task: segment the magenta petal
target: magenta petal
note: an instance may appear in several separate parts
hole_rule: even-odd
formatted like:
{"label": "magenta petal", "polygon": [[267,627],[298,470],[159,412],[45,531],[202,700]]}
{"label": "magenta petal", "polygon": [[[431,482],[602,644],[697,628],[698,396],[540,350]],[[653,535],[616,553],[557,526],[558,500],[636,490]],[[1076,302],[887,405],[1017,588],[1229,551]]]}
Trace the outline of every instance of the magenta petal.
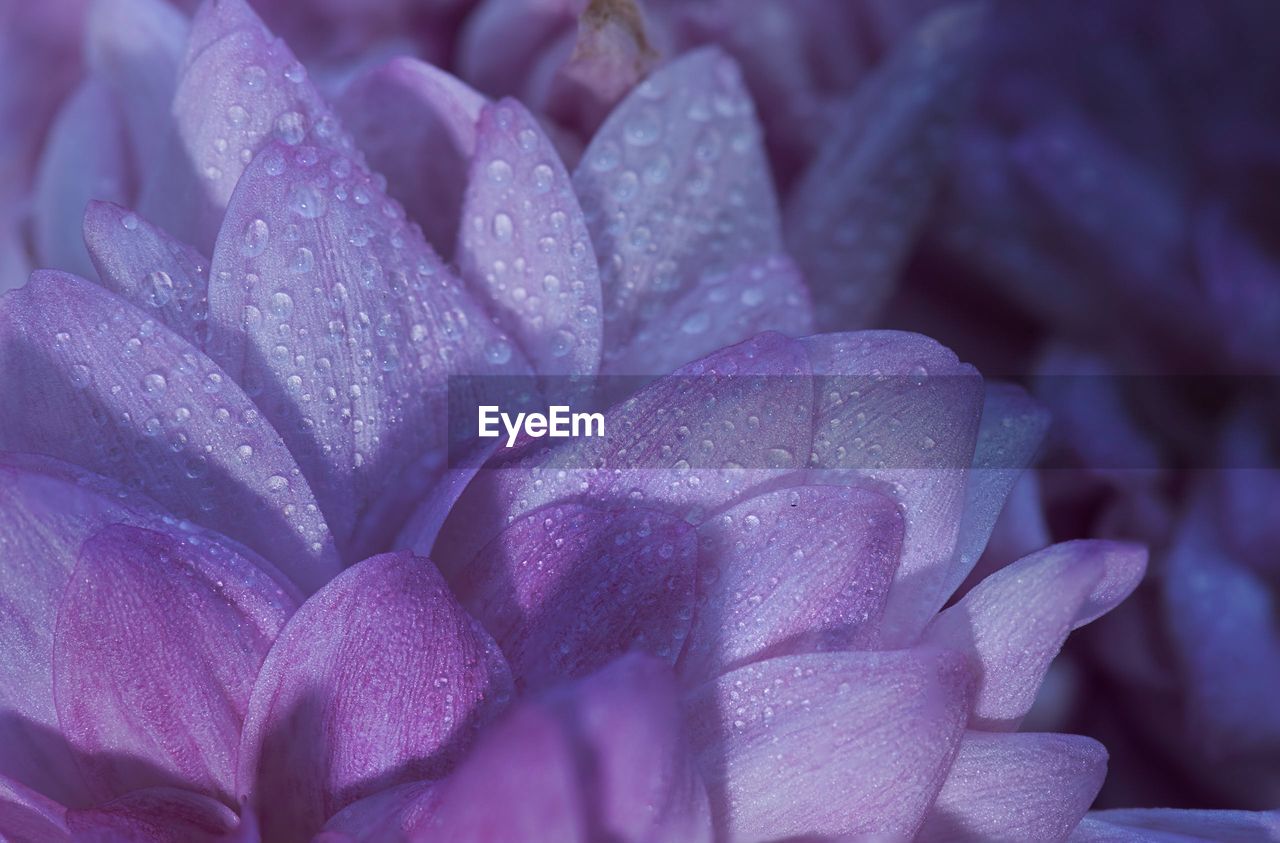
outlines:
{"label": "magenta petal", "polygon": [[986,730],[1014,730],[1030,707],[1051,660],[1057,654],[1069,632],[1109,611],[1136,587],[1145,570],[1147,553],[1144,547],[1118,542],[1082,540],[1057,544],[1025,558],[989,576],[930,624],[924,635],[928,641],[971,654],[980,672],[972,723]]}
{"label": "magenta petal", "polygon": [[[648,322],[666,317],[668,306],[698,286],[706,276],[723,274],[753,259],[782,252],[777,205],[753,107],[736,64],[716,48],[704,48],[682,56],[645,79],[613,112],[595,136],[574,173],[574,185],[581,200],[601,267],[607,349],[625,346]],[[708,349],[694,340],[684,358],[689,361]],[[744,305],[732,298],[723,305],[736,310]],[[721,346],[744,338],[719,337]]]}
{"label": "magenta petal", "polygon": [[1094,812],[1087,815],[1069,839],[1070,843],[1268,843],[1280,839],[1280,811],[1253,812],[1221,810],[1124,809]]}
{"label": "magenta petal", "polygon": [[673,663],[683,646],[692,612],[697,545],[692,527],[682,520],[647,509],[609,509],[577,504],[561,504],[540,509],[514,522],[451,579],[462,605],[485,625],[509,659],[518,687],[541,687],[560,679],[582,677],[629,650],[641,650]]}
{"label": "magenta petal", "polygon": [[61,729],[77,752],[88,785],[98,798],[110,798],[148,786],[177,785],[230,800],[233,795],[236,751],[254,680],[271,644],[297,605],[297,598],[273,581],[269,574],[228,546],[190,537],[115,524],[86,540],[59,609],[54,660],[56,701]]}
{"label": "magenta petal", "polygon": [[755,257],[726,272],[704,276],[697,285],[667,304],[663,316],[643,323],[625,347],[609,349],[607,365],[611,373],[646,375],[669,372],[688,361],[767,330],[775,330],[790,336],[803,336],[812,333],[812,315],[808,294],[799,270],[789,257],[778,254]]}
{"label": "magenta petal", "polygon": [[687,682],[706,680],[746,662],[791,652],[865,645],[872,640],[896,568],[904,528],[901,514],[892,498],[868,489],[818,486],[769,492],[739,504],[700,525],[698,604],[688,646],[681,657],[680,671]]}
{"label": "magenta petal", "polygon": [[237,815],[225,805],[207,796],[174,788],[154,788],[133,792],[95,808],[67,811],[66,822],[76,843],[196,843],[227,843],[240,824]]}
{"label": "magenta petal", "polygon": [[964,89],[971,80],[976,52],[973,47],[984,8],[975,4],[949,9],[929,19],[859,89],[844,107],[834,128],[791,193],[786,211],[787,244],[800,261],[819,304],[818,314],[832,327],[864,327],[872,322],[889,294],[929,207],[934,190],[943,173],[949,128],[964,109]]}
{"label": "magenta petal", "polygon": [[350,153],[354,146],[285,44],[273,37],[244,0],[210,0],[202,5],[192,25],[186,60],[180,73],[172,108],[174,131],[164,156],[148,169],[139,208],[148,218],[164,220],[171,233],[202,250],[211,250],[225,209],[242,174],[257,152],[273,138],[294,146],[302,143]]}
{"label": "magenta petal", "polygon": [[782,657],[746,666],[707,685],[692,699],[692,738],[706,776],[718,827],[733,841],[757,843],[803,835],[830,836],[858,834],[913,835],[938,792],[962,736],[972,681],[963,658],[953,653],[921,649],[879,653],[832,653]]}
{"label": "magenta petal", "polygon": [[0,776],[0,838],[9,843],[72,843],[65,821],[66,810],[63,806],[14,780]]}
{"label": "magenta petal", "polygon": [[967,731],[944,785],[916,840],[925,843],[984,841],[991,843],[1056,843],[1065,839],[1087,811],[1101,786],[1106,773],[1107,752],[1102,745],[1088,737],[1060,734],[1003,734]]}
{"label": "magenta petal", "polygon": [[204,349],[207,332],[208,260],[193,249],[130,211],[107,202],[90,202],[84,217],[84,238],[101,284],[143,311],[150,313],[197,348]]}
{"label": "magenta petal", "polygon": [[540,374],[594,374],[599,366],[601,347],[601,305],[600,276],[582,210],[558,155],[532,115],[513,99],[485,109],[479,122],[475,154],[470,170],[456,258],[464,279],[475,289],[485,292],[502,326],[515,338]]}
{"label": "magenta petal", "polygon": [[136,308],[87,281],[58,273],[36,273],[26,287],[0,298],[0,383],[8,400],[0,407],[0,447],[57,457],[112,477],[135,489],[142,489],[177,514],[219,531],[261,552],[305,589],[314,589],[334,574],[338,565],[326,524],[318,512],[309,487],[281,439],[227,375],[191,345]]}
{"label": "magenta petal", "polygon": [[67,101],[52,128],[41,159],[36,179],[33,218],[34,243],[38,265],[90,276],[94,273],[80,231],[79,221],[88,202],[95,199],[124,202],[130,198],[131,182],[128,143],[116,101],[104,83],[91,79],[84,82]]}
{"label": "magenta petal", "polygon": [[403,204],[410,218],[421,226],[428,242],[446,256],[454,249],[467,181],[466,172],[476,144],[476,127],[486,100],[463,82],[436,67],[411,58],[397,57],[355,79],[337,102],[338,111],[374,170],[388,177],[388,194]]}
{"label": "magenta petal", "polygon": [[412,830],[429,819],[439,806],[440,789],[437,782],[419,781],[385,789],[352,803],[330,818],[320,836],[311,839],[311,843],[398,843],[411,838]]}
{"label": "magenta petal", "polygon": [[474,731],[510,694],[510,671],[487,633],[458,606],[432,562],[407,552],[374,556],[343,573],[305,603],[286,626],[268,656],[254,688],[241,746],[237,790],[261,819],[264,839],[286,843],[308,840],[338,810],[381,789],[443,773],[465,747]]}
{"label": "magenta petal", "polygon": [[140,178],[145,178],[146,169],[163,155],[172,101],[189,28],[188,19],[172,5],[161,0],[103,0],[92,5],[87,22],[86,49],[90,70],[104,80],[119,102],[134,159],[140,167]]}
{"label": "magenta petal", "polygon": [[375,177],[349,157],[308,146],[294,148],[275,141],[247,169],[227,210],[210,272],[210,351],[248,391],[296,456],[316,491],[346,560],[388,545],[431,474],[415,460],[444,461],[446,389],[448,375],[523,374],[529,370],[520,354],[404,217],[402,208],[384,195]]}
{"label": "magenta petal", "polygon": [[913,641],[951,593],[955,551],[966,506],[968,471],[976,449],[983,404],[983,382],[977,371],[935,341],[919,335],[886,330],[813,336],[802,341],[815,374],[814,463],[842,475],[864,476],[887,486],[903,506],[907,524],[902,558],[884,615],[884,643],[901,647]]}

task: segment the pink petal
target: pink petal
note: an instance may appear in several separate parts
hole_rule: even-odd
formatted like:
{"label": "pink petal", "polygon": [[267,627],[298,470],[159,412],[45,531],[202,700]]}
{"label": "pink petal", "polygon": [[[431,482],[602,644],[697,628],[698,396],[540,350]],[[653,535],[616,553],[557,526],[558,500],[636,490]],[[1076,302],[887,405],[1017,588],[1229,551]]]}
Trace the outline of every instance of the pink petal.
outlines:
{"label": "pink petal", "polygon": [[931,202],[933,192],[944,170],[948,131],[965,106],[964,88],[972,81],[976,52],[973,48],[983,8],[965,5],[930,18],[864,83],[842,109],[837,124],[790,195],[786,211],[787,244],[798,259],[821,307],[817,311],[829,327],[864,327],[871,324],[890,292]]}
{"label": "pink petal", "polygon": [[27,286],[0,299],[0,370],[7,401],[0,410],[0,445],[9,449],[50,455],[108,475],[135,489],[143,489],[176,514],[217,530],[261,552],[305,589],[315,589],[339,568],[326,524],[318,512],[309,487],[280,438],[227,375],[184,340],[117,297],[88,282],[61,273],[36,273]]}
{"label": "pink petal", "polygon": [[309,146],[295,148],[273,141],[247,169],[228,208],[210,272],[210,351],[248,390],[303,465],[347,560],[389,545],[412,505],[427,494],[432,472],[444,461],[446,389],[449,374],[522,374],[528,371],[521,355],[456,279],[365,169],[346,156]]}
{"label": "pink petal", "polygon": [[643,324],[625,347],[609,350],[609,369],[616,373],[649,374],[672,371],[687,361],[713,352],[723,346],[768,330],[776,330],[789,336],[802,336],[812,333],[812,318],[808,292],[798,269],[789,257],[778,254],[753,258],[724,273],[704,276],[697,285],[667,305],[665,314]]}
{"label": "pink petal", "polygon": [[254,680],[273,640],[299,602],[291,589],[285,590],[265,571],[227,545],[175,534],[115,524],[91,536],[81,548],[79,562],[60,603],[54,655],[55,693],[60,726],[80,758],[80,766],[92,791],[102,800],[148,786],[175,785],[232,799],[236,751]]}
{"label": "pink petal", "polygon": [[540,374],[594,374],[599,365],[601,337],[600,276],[581,208],[558,155],[532,115],[515,100],[505,100],[484,110],[479,122],[475,155],[471,164],[457,253],[461,275],[473,288],[484,292],[503,327],[515,338]]}
{"label": "pink petal", "polygon": [[1058,734],[998,734],[967,731],[948,776],[917,838],[920,843],[942,843],[946,841],[988,841],[992,843],[1054,843],[1064,840],[1085,814],[1100,789],[1106,773],[1107,752],[1102,745],[1088,737]]}
{"label": "pink petal", "polygon": [[102,285],[143,311],[150,313],[197,348],[203,350],[208,331],[206,322],[207,314],[208,260],[193,249],[130,211],[107,202],[90,202],[84,217],[84,239]]}
{"label": "pink petal", "polygon": [[748,662],[792,652],[863,645],[871,642],[896,567],[904,529],[901,514],[892,498],[868,489],[814,486],[770,492],[744,501],[702,524],[698,530],[700,543],[698,603],[689,643],[681,658],[680,669],[685,681],[703,681]]}
{"label": "pink petal", "polygon": [[68,811],[66,821],[76,843],[218,843],[227,842],[240,824],[237,815],[222,803],[203,795],[172,788],[155,788],[134,792],[95,808]]}
{"label": "pink petal", "polygon": [[814,454],[816,466],[835,469],[837,475],[863,476],[886,485],[900,501],[906,517],[904,551],[883,618],[883,641],[891,646],[909,644],[945,601],[966,504],[968,469],[974,456],[982,410],[983,381],[974,368],[959,361],[951,351],[924,336],[887,331],[814,336],[803,341],[816,377],[814,388],[816,397]]}
{"label": "pink petal", "polygon": [[[710,276],[723,274],[753,259],[779,253],[782,245],[777,206],[752,104],[733,61],[713,47],[691,52],[658,70],[628,96],[601,126],[574,173],[574,184],[582,203],[600,264],[605,317],[606,348],[622,348],[649,322],[667,317],[667,308]],[[683,357],[689,361],[708,349],[707,339],[698,338]],[[711,348],[742,340],[743,336],[720,336]],[[725,308],[743,308],[741,301],[729,300]]]}
{"label": "pink petal", "polygon": [[1058,653],[1069,632],[1104,614],[1129,595],[1141,579],[1146,567],[1146,548],[1119,542],[1082,540],[1058,544],[1027,557],[991,575],[933,621],[925,632],[925,640],[971,654],[980,670],[972,723],[985,730],[1013,730],[1029,709],[1051,660]]}
{"label": "pink petal", "polygon": [[37,174],[32,222],[37,265],[92,276],[93,272],[80,231],[80,220],[89,201],[95,199],[124,202],[130,198],[132,190],[128,143],[116,101],[104,83],[91,79],[82,83],[65,104],[50,132]]}
{"label": "pink petal", "polygon": [[707,781],[718,829],[735,841],[758,843],[801,835],[828,836],[857,834],[912,835],[939,791],[962,736],[972,679],[961,656],[929,649],[880,653],[832,653],[782,657],[744,667],[708,684],[691,702],[691,730]]}
{"label": "pink petal", "polygon": [[430,560],[402,552],[373,557],[344,572],[304,604],[288,623],[269,654],[254,689],[240,749],[237,791],[261,819],[264,839],[283,842],[308,840],[338,810],[381,789],[443,773],[469,742],[471,735],[510,694],[510,672],[493,642],[456,603]]}
{"label": "pink petal", "polygon": [[163,219],[171,233],[201,250],[210,251],[232,192],[252,158],[274,138],[291,145],[305,144],[349,153],[355,147],[285,44],[275,39],[244,0],[211,0],[203,5],[192,24],[186,59],[181,69],[172,108],[174,130],[164,157],[148,168],[139,210],[150,219]]}
{"label": "pink petal", "polygon": [[461,604],[489,630],[510,661],[518,686],[540,687],[561,679],[582,677],[625,652],[638,649],[673,663],[683,646],[692,609],[697,545],[692,527],[679,519],[646,509],[611,509],[577,504],[561,504],[540,509],[514,522],[451,580]]}
{"label": "pink petal", "polygon": [[572,440],[546,453],[537,452],[517,470],[483,469],[462,495],[440,533],[435,552],[449,571],[467,562],[497,533],[496,526],[550,503],[578,498],[587,493],[595,500],[628,500],[696,523],[756,485],[803,466],[811,449],[812,383],[800,344],[776,334],[766,334],[720,351],[651,384],[605,413],[606,437]]}
{"label": "pink petal", "polygon": [[476,127],[486,100],[463,82],[436,67],[408,57],[396,57],[359,77],[345,90],[336,107],[374,170],[387,176],[389,195],[403,204],[410,218],[421,226],[428,242],[438,251],[448,256],[455,244],[467,181],[466,174],[476,143]]}
{"label": "pink petal", "polygon": [[14,780],[0,776],[0,836],[8,843],[72,843],[65,821],[66,810],[63,806]]}
{"label": "pink petal", "polygon": [[168,124],[179,69],[188,36],[189,22],[181,12],[162,0],[104,0],[93,5],[87,20],[86,49],[91,72],[105,81],[120,107],[133,158],[140,168],[140,178],[145,178],[146,169],[163,155],[166,135],[162,128]]}

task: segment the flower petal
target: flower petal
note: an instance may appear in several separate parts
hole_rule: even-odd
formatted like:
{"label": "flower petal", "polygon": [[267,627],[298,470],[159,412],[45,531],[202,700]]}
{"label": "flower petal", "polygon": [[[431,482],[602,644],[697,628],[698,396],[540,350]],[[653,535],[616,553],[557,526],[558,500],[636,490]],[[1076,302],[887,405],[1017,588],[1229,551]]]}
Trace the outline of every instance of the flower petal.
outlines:
{"label": "flower petal", "polygon": [[[753,258],[780,253],[782,245],[777,205],[752,104],[735,63],[716,48],[705,48],[689,53],[655,72],[619,105],[599,129],[574,173],[574,185],[580,197],[600,264],[605,318],[605,349],[624,347],[646,323],[665,317],[668,305],[699,285],[704,277],[724,273]],[[744,338],[720,337],[720,346]],[[691,348],[684,360],[695,359],[697,352]]]}
{"label": "flower petal", "polygon": [[59,608],[54,659],[55,696],[61,729],[79,756],[81,768],[94,795],[103,800],[149,786],[175,785],[231,800],[234,789],[235,757],[254,679],[272,642],[299,602],[291,587],[282,588],[267,572],[222,543],[116,524],[93,535],[84,544]]}
{"label": "flower petal", "polygon": [[26,287],[0,299],[0,381],[9,400],[0,409],[0,445],[11,450],[46,454],[95,470],[149,494],[176,514],[217,530],[260,551],[304,589],[313,589],[336,573],[337,561],[328,532],[305,480],[275,431],[262,418],[230,378],[185,341],[123,301],[89,282],[59,273],[36,273]]}
{"label": "flower petal", "polygon": [[197,540],[203,531],[167,514],[152,502],[106,479],[70,465],[42,457],[0,454],[0,547],[0,591],[4,608],[0,615],[0,679],[0,742],[6,749],[0,756],[0,775],[12,777],[69,806],[83,806],[91,802],[70,748],[59,729],[53,690],[54,637],[57,609],[83,541],[108,524],[124,523],[157,530],[179,530]]}
{"label": "flower petal", "polygon": [[53,800],[7,777],[0,776],[0,837],[9,843],[71,843],[71,838],[65,822],[65,808]]}
{"label": "flower petal", "polygon": [[202,5],[192,24],[186,59],[180,72],[172,108],[174,127],[165,155],[150,168],[138,208],[148,219],[163,219],[173,235],[207,253],[211,250],[224,212],[235,188],[250,161],[273,137],[291,145],[304,143],[349,153],[355,147],[286,45],[274,38],[244,0],[210,0]]}
{"label": "flower petal", "polygon": [[210,271],[210,351],[246,388],[305,468],[346,560],[388,546],[412,504],[425,495],[431,472],[415,463],[422,458],[438,467],[444,458],[446,385],[449,374],[522,374],[528,371],[522,357],[403,216],[403,210],[383,194],[373,176],[350,158],[313,147],[292,148],[274,141],[247,169],[228,208]]}
{"label": "flower petal", "polygon": [[845,105],[835,127],[791,193],[786,210],[787,244],[799,260],[820,304],[817,313],[831,327],[864,327],[871,323],[889,295],[942,174],[950,127],[961,113],[976,54],[973,48],[983,11],[979,3],[950,9],[930,18],[871,76]]}
{"label": "flower petal", "polygon": [[1280,839],[1280,811],[1184,810],[1158,808],[1154,809],[1124,809],[1093,812],[1086,816],[1069,838],[1070,843],[1217,843],[1268,843]]}
{"label": "flower petal", "polygon": [[917,839],[922,843],[981,840],[993,843],[1053,843],[1064,840],[1085,814],[1100,788],[1106,773],[1107,752],[1103,746],[1091,738],[1061,734],[1001,734],[971,731],[964,734],[957,757]]}
{"label": "flower petal", "polygon": [[978,372],[935,341],[919,335],[886,331],[812,336],[802,341],[815,374],[814,465],[835,470],[835,474],[863,476],[885,485],[900,500],[906,519],[904,551],[883,619],[883,644],[901,646],[916,640],[921,629],[945,602],[966,502],[967,474],[974,455],[982,411],[983,384]]}
{"label": "flower petal", "polygon": [[129,198],[132,185],[127,140],[117,104],[104,83],[90,78],[69,98],[51,129],[37,172],[33,214],[34,243],[38,265],[92,276],[92,269],[78,225],[87,203],[95,199],[124,202]]}
{"label": "flower petal", "polygon": [[680,670],[686,682],[703,681],[748,662],[796,651],[844,648],[868,643],[876,628],[898,560],[904,527],[901,514],[892,498],[869,489],[815,486],[770,492],[747,500],[700,525],[698,604],[689,643],[681,657]]}
{"label": "flower petal", "polygon": [[563,504],[543,508],[517,520],[483,549],[451,582],[463,606],[485,625],[509,659],[518,687],[541,687],[561,679],[582,677],[629,650],[646,651],[673,664],[684,643],[692,610],[697,549],[693,528],[682,520],[650,510]]}
{"label": "flower petal", "polygon": [[696,522],[756,485],[802,467],[810,451],[813,390],[801,345],[777,334],[763,334],[739,345],[724,349],[651,384],[604,414],[608,437],[574,440],[533,456],[515,470],[495,466],[481,470],[455,506],[434,547],[446,570],[452,571],[469,561],[498,532],[495,526],[551,503],[588,496],[597,501],[629,501]]}
{"label": "flower petal", "polygon": [[224,804],[204,795],[172,788],[154,788],[133,792],[95,808],[67,811],[66,823],[77,843],[221,843],[230,838],[240,824],[237,815]]}
{"label": "flower petal", "polygon": [[288,623],[267,658],[254,689],[240,749],[237,792],[261,818],[264,838],[283,843],[308,840],[338,810],[378,790],[443,773],[469,741],[473,732],[510,693],[510,673],[495,644],[456,603],[430,560],[403,552],[373,557],[347,570],[304,604]]}
{"label": "flower petal", "polygon": [[963,732],[971,679],[961,656],[929,649],[879,653],[832,653],[782,657],[744,667],[708,684],[691,701],[691,728],[709,790],[718,827],[735,842],[756,843],[802,835],[913,834],[940,789]]}
{"label": "flower petal", "polygon": [[924,634],[927,641],[971,654],[980,670],[972,723],[986,730],[1014,730],[1029,709],[1049,665],[1070,632],[1109,611],[1136,587],[1145,571],[1147,551],[1143,547],[1119,542],[1083,540],[1056,544],[992,574],[934,620]]}
{"label": "flower petal", "polygon": [[403,204],[410,218],[421,226],[427,240],[441,254],[448,255],[455,245],[462,210],[468,164],[475,151],[477,124],[486,99],[454,76],[422,61],[398,56],[355,79],[343,93],[335,106],[374,170],[386,176],[389,195]]}
{"label": "flower petal", "polygon": [[84,217],[84,239],[102,285],[145,312],[152,313],[163,323],[197,348],[203,350],[207,336],[208,260],[193,249],[130,211],[108,202],[90,202]]}
{"label": "flower petal", "polygon": [[189,28],[188,19],[172,5],[161,0],[103,0],[92,5],[87,19],[86,50],[91,72],[104,80],[119,103],[134,160],[142,169],[140,177],[145,178],[146,168],[163,154],[166,136],[159,128],[167,124]]}
{"label": "flower petal", "polygon": [[602,327],[600,277],[581,208],[559,157],[531,114],[515,100],[505,100],[482,111],[463,209],[457,259],[463,277],[474,289],[484,291],[501,324],[516,339],[539,373],[593,375],[599,366]]}
{"label": "flower petal", "polygon": [[664,316],[644,323],[626,346],[608,350],[608,368],[613,373],[653,375],[672,371],[684,363],[766,330],[776,330],[789,336],[804,336],[812,333],[812,318],[809,297],[798,269],[788,256],[775,254],[755,257],[726,272],[704,276],[697,285],[666,305]]}

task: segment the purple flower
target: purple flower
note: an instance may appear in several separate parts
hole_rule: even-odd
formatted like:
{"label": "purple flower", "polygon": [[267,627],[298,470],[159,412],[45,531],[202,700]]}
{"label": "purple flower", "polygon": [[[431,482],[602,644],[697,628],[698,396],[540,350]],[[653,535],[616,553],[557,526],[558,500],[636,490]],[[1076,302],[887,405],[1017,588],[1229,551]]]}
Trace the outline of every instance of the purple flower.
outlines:
{"label": "purple flower", "polygon": [[[1124,812],[1084,817],[1105,776],[1106,750],[1089,737],[1018,731],[1068,633],[1110,611],[1140,583],[1147,551],[1124,541],[1052,544],[981,577],[974,569],[1047,425],[1046,412],[1019,387],[988,383],[946,348],[918,334],[872,330],[815,335],[807,281],[830,321],[860,326],[878,310],[932,191],[979,20],[972,10],[946,10],[901,42],[854,94],[848,67],[816,68],[798,86],[830,119],[766,147],[748,85],[768,85],[772,32],[793,51],[846,16],[809,3],[782,25],[735,25],[724,7],[657,4],[654,30],[632,3],[586,3],[571,36],[563,9],[488,2],[464,23],[465,3],[323,3],[304,15],[267,3],[263,11],[307,51],[304,66],[242,0],[207,0],[193,18],[153,0],[110,0],[89,19],[89,73],[63,108],[43,154],[33,217],[36,255],[54,265],[0,299],[0,598],[0,837],[22,841],[474,841],[680,843],[827,839],[1012,840],[1206,839],[1274,830],[1272,815]],[[519,445],[483,462],[453,459],[449,424],[454,382],[535,383],[549,393],[564,378],[601,384],[606,437]],[[406,56],[372,62],[386,42],[420,24],[426,47],[447,55],[455,32],[468,59],[505,74],[546,66],[545,86],[494,103],[440,68]],[[495,38],[515,55],[490,67],[483,45]],[[790,119],[772,97],[767,124]],[[648,38],[670,35],[666,62]],[[887,32],[901,24],[878,5]]]}

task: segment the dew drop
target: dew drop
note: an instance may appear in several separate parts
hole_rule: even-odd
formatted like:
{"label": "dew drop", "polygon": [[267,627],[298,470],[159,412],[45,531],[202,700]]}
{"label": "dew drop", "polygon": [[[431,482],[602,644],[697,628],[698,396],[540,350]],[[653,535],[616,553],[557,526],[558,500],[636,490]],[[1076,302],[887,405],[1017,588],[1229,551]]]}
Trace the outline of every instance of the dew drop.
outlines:
{"label": "dew drop", "polygon": [[246,257],[251,258],[260,256],[265,250],[269,237],[269,227],[263,219],[254,219],[247,224],[243,233],[242,248],[242,254]]}

